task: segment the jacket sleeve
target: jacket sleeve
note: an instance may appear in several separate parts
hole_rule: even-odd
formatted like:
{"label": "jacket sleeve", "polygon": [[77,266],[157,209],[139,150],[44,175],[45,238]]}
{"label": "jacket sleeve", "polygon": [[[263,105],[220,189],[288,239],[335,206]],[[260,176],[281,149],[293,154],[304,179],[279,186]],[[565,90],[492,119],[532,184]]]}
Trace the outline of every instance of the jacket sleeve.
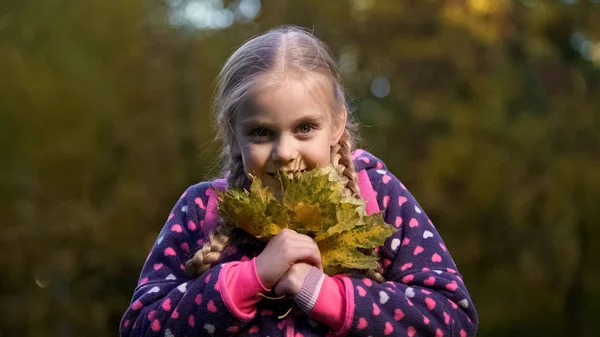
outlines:
{"label": "jacket sleeve", "polygon": [[241,317],[231,314],[224,303],[219,281],[219,274],[224,265],[215,266],[197,278],[192,278],[184,271],[184,263],[194,254],[194,247],[201,247],[207,238],[208,229],[204,227],[204,219],[208,197],[208,182],[189,187],[173,208],[143,267],[138,285],[134,292],[131,304],[121,321],[120,336],[156,336],[205,335],[220,336],[231,335],[242,329],[252,317],[254,313]]}
{"label": "jacket sleeve", "polygon": [[478,320],[476,311],[461,277],[448,251],[436,229],[413,197],[400,181],[384,168],[368,172],[386,223],[394,225],[398,228],[397,232],[386,240],[383,246],[379,248],[379,253],[383,260],[386,282],[380,284],[367,279],[361,279],[342,277],[345,287],[346,294],[345,324],[336,335],[387,336],[474,336],[477,330]]}

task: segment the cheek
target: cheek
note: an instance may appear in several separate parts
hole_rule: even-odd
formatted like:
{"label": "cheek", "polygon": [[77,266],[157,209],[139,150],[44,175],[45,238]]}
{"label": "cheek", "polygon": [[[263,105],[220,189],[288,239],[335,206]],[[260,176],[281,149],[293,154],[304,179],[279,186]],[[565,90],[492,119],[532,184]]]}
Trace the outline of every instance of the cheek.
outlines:
{"label": "cheek", "polygon": [[[313,144],[309,149],[310,152],[303,158],[307,161],[307,166],[311,168],[321,168],[329,165],[331,161],[330,156],[330,148],[328,142],[320,142],[320,144]],[[315,151],[315,149],[319,149],[319,151]]]}
{"label": "cheek", "polygon": [[243,160],[244,166],[246,173],[260,172],[264,167],[268,158],[268,151],[262,147],[254,144],[243,147],[241,151]]}
{"label": "cheek", "polygon": [[326,149],[319,154],[319,167],[324,167],[330,164],[331,163],[330,154],[330,150],[328,146]]}

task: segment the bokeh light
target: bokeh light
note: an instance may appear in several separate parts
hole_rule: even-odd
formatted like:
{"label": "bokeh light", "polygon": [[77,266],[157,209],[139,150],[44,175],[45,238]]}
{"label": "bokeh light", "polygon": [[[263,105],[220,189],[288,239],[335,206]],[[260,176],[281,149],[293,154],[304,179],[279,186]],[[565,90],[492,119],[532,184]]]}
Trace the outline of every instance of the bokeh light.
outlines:
{"label": "bokeh light", "polygon": [[235,22],[246,22],[254,19],[259,13],[261,8],[261,4],[260,0],[240,0],[232,3],[225,8],[222,0],[191,0],[187,1],[179,0],[171,0],[171,23],[175,25],[187,25],[199,29],[223,29],[229,27]]}
{"label": "bokeh light", "polygon": [[377,77],[375,78],[374,78],[371,84],[371,92],[375,97],[382,98],[386,97],[390,93],[391,87],[390,89],[390,84],[387,78],[383,77]]}

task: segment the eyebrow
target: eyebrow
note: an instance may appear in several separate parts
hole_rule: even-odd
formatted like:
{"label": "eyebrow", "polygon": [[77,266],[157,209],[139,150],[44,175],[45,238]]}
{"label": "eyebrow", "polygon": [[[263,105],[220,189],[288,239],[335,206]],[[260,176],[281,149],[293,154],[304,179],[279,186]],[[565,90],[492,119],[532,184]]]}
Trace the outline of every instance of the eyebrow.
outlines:
{"label": "eyebrow", "polygon": [[267,125],[269,124],[267,120],[261,119],[257,117],[250,117],[241,121],[240,123],[243,127],[254,126],[258,126]]}
{"label": "eyebrow", "polygon": [[[267,120],[256,117],[248,117],[239,123],[245,128],[258,127],[270,127],[273,123]],[[307,115],[302,116],[295,120],[293,124],[313,123],[317,123],[320,119],[324,117],[324,115],[319,113]]]}

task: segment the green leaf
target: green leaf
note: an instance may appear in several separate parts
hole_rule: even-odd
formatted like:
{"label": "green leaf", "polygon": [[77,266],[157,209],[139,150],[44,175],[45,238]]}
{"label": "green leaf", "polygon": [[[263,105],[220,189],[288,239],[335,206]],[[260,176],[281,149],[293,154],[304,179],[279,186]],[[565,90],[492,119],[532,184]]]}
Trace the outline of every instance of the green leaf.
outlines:
{"label": "green leaf", "polygon": [[230,190],[219,194],[219,213],[225,222],[238,227],[258,238],[267,241],[277,234],[284,228],[289,228],[299,233],[311,236],[319,247],[325,272],[331,275],[350,269],[372,269],[376,267],[377,257],[362,253],[358,248],[369,250],[381,245],[396,230],[392,226],[385,224],[380,213],[368,216],[364,200],[349,196],[344,196],[344,186],[342,180],[332,166],[301,173],[296,173],[290,176],[283,174],[279,175],[283,192],[280,200],[276,200],[274,192],[253,176],[250,192]]}

